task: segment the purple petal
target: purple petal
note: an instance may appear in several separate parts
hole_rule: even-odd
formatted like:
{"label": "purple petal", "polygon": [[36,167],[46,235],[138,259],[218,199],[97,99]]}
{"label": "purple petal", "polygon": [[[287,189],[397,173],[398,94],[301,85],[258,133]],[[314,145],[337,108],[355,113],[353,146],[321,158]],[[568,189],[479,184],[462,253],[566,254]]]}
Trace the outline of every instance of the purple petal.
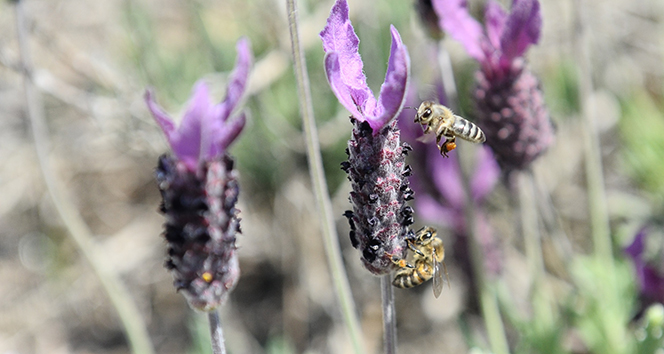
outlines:
{"label": "purple petal", "polygon": [[149,109],[153,116],[164,132],[171,148],[177,157],[190,169],[195,170],[199,159],[201,143],[201,122],[204,116],[208,113],[209,107],[209,102],[207,86],[203,83],[199,81],[194,88],[194,92],[187,111],[177,130],[173,122],[170,118],[154,100],[151,90],[146,92],[145,99]]}
{"label": "purple petal", "polygon": [[351,95],[349,87],[344,82],[342,76],[338,54],[335,52],[331,52],[326,54],[324,61],[325,61],[325,69],[328,80],[332,90],[342,105],[350,112],[352,116],[359,120],[364,121],[364,117],[360,110],[361,109],[353,99]]}
{"label": "purple petal", "polygon": [[234,118],[212,128],[215,130],[215,139],[210,146],[207,153],[210,157],[222,155],[228,147],[238,136],[246,124],[246,116],[244,112],[242,112]]}
{"label": "purple petal", "polygon": [[156,103],[154,99],[152,90],[148,89],[145,93],[144,98],[146,103],[154,118],[166,136],[167,140],[170,142],[176,132],[176,128],[174,122],[166,112]]}
{"label": "purple petal", "polygon": [[170,142],[172,148],[176,156],[190,168],[196,169],[201,153],[201,147],[205,143],[202,139],[202,127],[209,118],[210,110],[210,104],[209,91],[207,86],[203,81],[199,81],[194,85],[192,96],[188,104],[188,107],[180,124],[177,133]]}
{"label": "purple petal", "polygon": [[482,41],[486,40],[482,26],[468,12],[466,0],[433,0],[433,6],[439,18],[439,26],[453,38],[461,43],[465,48],[469,55],[479,61],[483,61],[485,57],[481,44]]}
{"label": "purple petal", "polygon": [[[224,101],[229,112],[225,114],[230,114],[233,110],[242,96],[245,90],[253,60],[253,56],[250,47],[250,41],[246,38],[242,38],[236,43],[237,57],[235,67],[230,76],[225,100]],[[221,119],[227,119],[228,115]]]}
{"label": "purple petal", "polygon": [[341,71],[341,77],[344,83],[349,86],[349,90],[356,100],[363,102],[357,102],[360,106],[367,99],[362,92],[366,93],[373,98],[373,95],[369,89],[363,71],[363,64],[358,50],[359,46],[359,39],[355,33],[348,15],[348,7],[345,0],[337,0],[332,9],[325,28],[321,31],[320,36],[323,42],[323,48],[326,53],[336,52],[338,56],[339,67]]}
{"label": "purple petal", "polygon": [[515,58],[522,56],[529,46],[538,42],[542,24],[539,1],[535,0],[513,0],[511,11],[507,19],[501,39],[501,47],[503,54],[503,60],[511,61]]}
{"label": "purple petal", "polygon": [[403,107],[406,97],[406,92],[408,85],[410,66],[410,61],[407,49],[403,43],[399,34],[395,27],[391,26],[390,28],[392,36],[391,52],[385,79],[381,87],[378,104],[378,107],[382,107],[382,113],[374,119],[368,121],[373,130],[375,135],[390,121],[396,117]]}
{"label": "purple petal", "polygon": [[417,212],[421,217],[429,222],[431,222],[443,225],[455,226],[458,221],[458,213],[452,208],[443,206],[426,193],[425,195],[418,196],[415,200]]}
{"label": "purple petal", "polygon": [[641,283],[642,292],[649,297],[661,301],[664,297],[664,277],[661,276],[655,267],[653,267],[641,264],[636,264],[639,272],[639,276]]}
{"label": "purple petal", "polygon": [[651,300],[660,301],[664,301],[664,276],[660,274],[656,266],[652,266],[646,263],[642,256],[645,249],[645,239],[648,235],[647,228],[645,227],[639,231],[630,245],[624,249],[624,252],[628,254],[634,263],[636,275],[638,279],[642,294]]}
{"label": "purple petal", "polygon": [[494,48],[499,50],[501,46],[500,40],[502,35],[507,18],[507,13],[503,10],[502,6],[495,1],[491,0],[487,2],[485,9],[485,25],[488,38],[491,44]]}
{"label": "purple petal", "polygon": [[452,154],[449,158],[442,158],[437,147],[432,143],[428,151],[428,155],[430,172],[429,173],[435,186],[447,203],[457,210],[463,210],[464,204],[463,185],[462,187],[460,172],[456,154]]}
{"label": "purple petal", "polygon": [[471,188],[473,196],[473,200],[476,202],[482,200],[487,194],[493,190],[493,188],[498,180],[500,175],[500,169],[489,147],[485,145],[478,150],[477,161],[477,165],[471,181]]}
{"label": "purple petal", "polygon": [[634,239],[632,243],[624,249],[625,254],[626,253],[634,260],[640,259],[641,256],[644,250],[645,242],[644,238],[647,236],[646,228],[642,228],[637,234]]}

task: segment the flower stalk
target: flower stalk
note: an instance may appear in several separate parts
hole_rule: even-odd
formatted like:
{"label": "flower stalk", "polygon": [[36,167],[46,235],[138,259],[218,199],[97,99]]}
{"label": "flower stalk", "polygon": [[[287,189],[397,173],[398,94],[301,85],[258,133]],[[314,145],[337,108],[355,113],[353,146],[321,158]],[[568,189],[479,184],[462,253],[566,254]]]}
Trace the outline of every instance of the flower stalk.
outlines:
{"label": "flower stalk", "polygon": [[208,313],[208,317],[210,328],[212,349],[214,354],[226,354],[224,338],[218,311],[214,310],[209,312]]}
{"label": "flower stalk", "polygon": [[394,294],[394,288],[392,284],[393,275],[391,273],[381,276],[381,291],[383,318],[384,342],[384,354],[396,354],[397,342],[396,317]]}
{"label": "flower stalk", "polygon": [[[467,178],[461,178],[464,193],[464,214],[468,240],[470,247],[473,274],[479,291],[480,306],[488,335],[491,348],[493,353],[498,354],[508,354],[510,353],[503,323],[500,313],[496,291],[496,284],[486,276],[487,268],[485,261],[486,255],[481,244],[477,241],[480,234],[478,227],[477,217],[474,204],[471,197],[472,193],[471,188]],[[465,159],[458,159],[462,176],[469,176],[471,175],[469,166],[465,163]]]}
{"label": "flower stalk", "polygon": [[33,68],[26,30],[24,7],[24,1],[16,1],[15,10],[19,50],[24,76],[24,87],[27,113],[31,126],[41,173],[52,201],[69,234],[101,283],[119,316],[127,336],[132,353],[139,354],[153,354],[154,350],[145,323],[140,315],[140,311],[118,275],[109,263],[104,253],[98,251],[90,229],[76,209],[73,202],[66,196],[65,188],[53,173],[48,160],[50,138],[44,116],[43,105],[41,98],[34,85],[32,76]]}
{"label": "flower stalk", "polygon": [[584,23],[586,3],[581,0],[575,0],[576,7],[575,17],[577,34],[575,42],[579,76],[580,80],[579,99],[581,112],[583,119],[582,129],[584,140],[584,148],[585,162],[591,230],[595,251],[595,255],[607,262],[609,265],[613,266],[613,259],[612,244],[607,206],[601,154],[601,149],[596,121],[596,109],[589,99],[593,92],[592,75],[592,68],[588,46],[588,36]]}
{"label": "flower stalk", "polygon": [[[479,302],[492,351],[497,354],[509,354],[509,349],[503,323],[501,318],[495,286],[491,284],[486,275],[487,266],[485,263],[486,255],[481,244],[478,242],[479,232],[477,225],[476,205],[471,197],[475,194],[468,182],[473,178],[469,164],[469,151],[465,150],[458,150],[459,157],[457,161],[459,165],[460,178],[464,196],[463,211],[465,218],[465,226],[470,249],[472,271],[479,293]],[[449,54],[441,40],[436,42],[439,68],[447,101],[451,108],[459,112],[458,95],[454,74]]]}
{"label": "flower stalk", "polygon": [[295,0],[286,0],[294,69],[297,84],[300,108],[304,127],[309,169],[312,180],[312,184],[321,222],[321,226],[328,263],[332,276],[333,282],[341,307],[343,316],[354,352],[357,354],[365,352],[361,337],[361,329],[344,266],[338,241],[338,236],[334,223],[331,202],[327,190],[327,185],[323,168],[319,142],[316,127],[307,68],[298,28],[297,4]]}

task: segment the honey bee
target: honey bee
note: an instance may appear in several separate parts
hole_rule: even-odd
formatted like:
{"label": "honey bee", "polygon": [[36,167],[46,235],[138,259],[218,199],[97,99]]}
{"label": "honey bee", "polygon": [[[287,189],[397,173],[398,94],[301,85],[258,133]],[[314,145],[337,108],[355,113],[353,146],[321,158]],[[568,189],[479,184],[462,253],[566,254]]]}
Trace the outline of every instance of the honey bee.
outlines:
{"label": "honey bee", "polygon": [[443,272],[449,285],[449,279],[444,259],[444,246],[442,240],[436,236],[437,232],[434,228],[425,226],[417,232],[414,238],[407,240],[409,248],[414,252],[413,261],[414,265],[409,264],[404,260],[395,261],[400,267],[396,274],[392,284],[399,288],[411,288],[419,285],[433,278],[433,292],[435,297],[438,298],[442,291],[444,282]]}
{"label": "honey bee", "polygon": [[431,101],[424,101],[419,107],[414,122],[426,127],[424,131],[425,134],[433,131],[436,136],[436,144],[439,144],[444,135],[445,141],[440,146],[440,152],[444,157],[448,157],[447,153],[456,148],[456,143],[455,136],[474,143],[483,143],[486,139],[484,132],[475,124],[453,113],[449,108]]}

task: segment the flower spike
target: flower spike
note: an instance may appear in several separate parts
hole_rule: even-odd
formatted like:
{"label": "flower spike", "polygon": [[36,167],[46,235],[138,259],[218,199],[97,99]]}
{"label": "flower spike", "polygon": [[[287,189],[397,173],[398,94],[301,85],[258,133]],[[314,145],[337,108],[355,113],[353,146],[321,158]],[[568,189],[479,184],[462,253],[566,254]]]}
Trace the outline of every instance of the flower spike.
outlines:
{"label": "flower spike", "polygon": [[240,274],[235,242],[239,231],[239,210],[235,207],[239,195],[238,174],[234,167],[234,162],[226,149],[237,139],[247,120],[243,112],[233,115],[245,90],[251,66],[252,56],[247,39],[241,39],[237,44],[238,57],[234,71],[230,76],[225,100],[218,104],[211,104],[207,85],[201,81],[196,83],[186,111],[178,127],[156,102],[152,91],[148,90],[145,97],[148,108],[163,131],[173,151],[173,155],[161,155],[155,175],[163,200],[160,210],[166,217],[164,237],[168,243],[168,256],[165,266],[172,273],[176,289],[182,292],[192,307],[204,311],[212,311],[223,303],[237,282]]}
{"label": "flower spike", "polygon": [[399,261],[404,259],[407,249],[406,236],[412,232],[409,227],[413,222],[413,209],[405,203],[413,197],[408,180],[411,170],[405,162],[405,156],[409,150],[400,140],[400,131],[396,126],[396,118],[402,109],[405,100],[409,77],[410,59],[398,32],[394,26],[390,28],[392,37],[391,52],[384,82],[377,100],[368,86],[363,71],[363,63],[358,51],[360,41],[354,31],[348,15],[348,7],[345,0],[337,0],[332,9],[326,25],[320,35],[325,53],[325,70],[331,87],[339,101],[351,114],[351,121],[354,127],[347,147],[348,161],[342,162],[342,168],[347,174],[353,188],[349,198],[354,209],[344,213],[350,225],[350,238],[353,246],[361,251],[361,260],[368,270],[377,275],[387,274],[398,267]]}

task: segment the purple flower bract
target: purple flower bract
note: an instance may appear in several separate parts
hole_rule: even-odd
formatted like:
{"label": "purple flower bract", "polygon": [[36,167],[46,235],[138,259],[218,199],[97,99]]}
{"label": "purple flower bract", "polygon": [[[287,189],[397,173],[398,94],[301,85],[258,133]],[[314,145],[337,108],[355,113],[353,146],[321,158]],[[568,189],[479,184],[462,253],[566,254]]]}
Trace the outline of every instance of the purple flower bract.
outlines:
{"label": "purple flower bract", "polygon": [[244,92],[252,62],[252,56],[247,39],[240,39],[237,44],[238,56],[235,69],[230,77],[225,100],[218,104],[211,104],[207,85],[200,81],[195,85],[189,106],[178,128],[173,121],[155,101],[152,93],[149,89],[145,95],[146,102],[153,116],[163,131],[174,153],[190,170],[195,171],[200,163],[223,155],[226,149],[236,138],[244,126],[246,119],[242,112],[232,119],[229,119]]}
{"label": "purple flower bract", "polygon": [[358,51],[359,45],[359,39],[355,33],[349,18],[348,6],[345,0],[338,0],[332,9],[326,26],[320,34],[325,52],[325,68],[328,80],[334,93],[341,103],[351,114],[356,120],[368,122],[375,135],[394,118],[398,115],[402,108],[405,100],[409,77],[410,61],[407,50],[394,26],[390,28],[392,36],[391,52],[384,82],[381,87],[378,101],[367,84],[363,69],[363,63]]}

